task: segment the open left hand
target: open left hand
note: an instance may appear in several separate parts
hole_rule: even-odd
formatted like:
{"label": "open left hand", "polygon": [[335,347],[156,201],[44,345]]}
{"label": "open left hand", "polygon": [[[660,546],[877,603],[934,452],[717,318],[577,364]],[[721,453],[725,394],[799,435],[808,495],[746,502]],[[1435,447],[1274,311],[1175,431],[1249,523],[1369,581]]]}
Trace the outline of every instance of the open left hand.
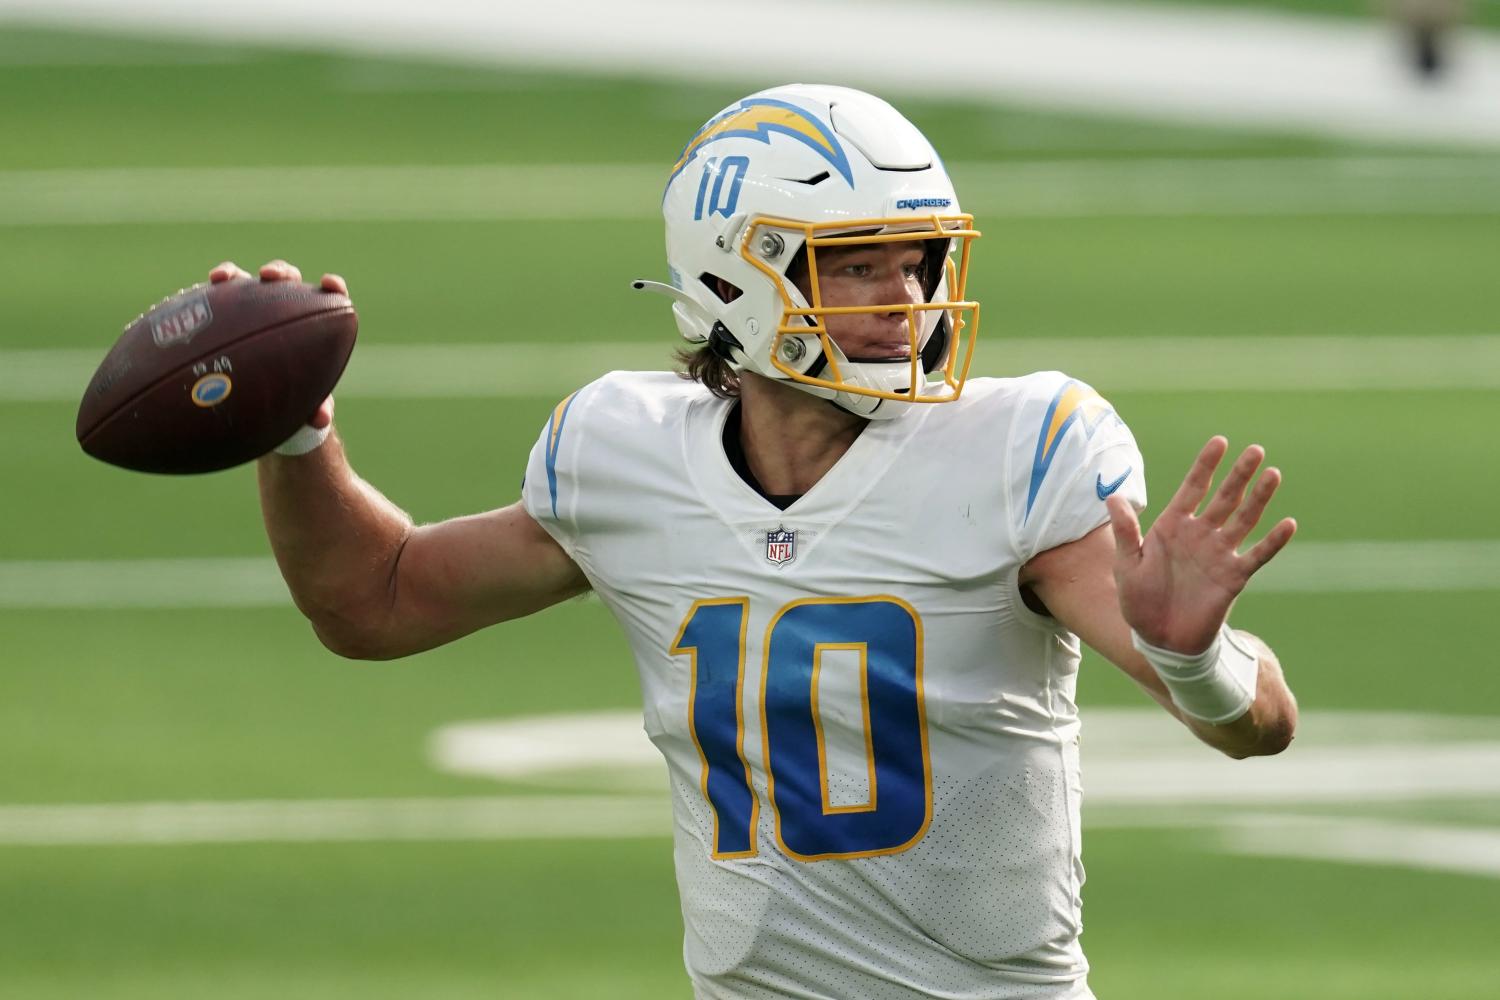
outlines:
{"label": "open left hand", "polygon": [[1257,543],[1241,555],[1237,550],[1255,527],[1281,480],[1276,468],[1267,468],[1246,497],[1246,489],[1264,457],[1264,449],[1252,444],[1237,459],[1202,514],[1195,513],[1209,491],[1216,470],[1228,450],[1227,439],[1215,435],[1202,449],[1174,496],[1143,539],[1139,521],[1131,505],[1119,495],[1108,499],[1108,508],[1116,544],[1114,571],[1123,618],[1147,643],[1188,655],[1207,649],[1226,620],[1232,603],[1254,574],[1289,542],[1297,527],[1292,517],[1281,520]]}

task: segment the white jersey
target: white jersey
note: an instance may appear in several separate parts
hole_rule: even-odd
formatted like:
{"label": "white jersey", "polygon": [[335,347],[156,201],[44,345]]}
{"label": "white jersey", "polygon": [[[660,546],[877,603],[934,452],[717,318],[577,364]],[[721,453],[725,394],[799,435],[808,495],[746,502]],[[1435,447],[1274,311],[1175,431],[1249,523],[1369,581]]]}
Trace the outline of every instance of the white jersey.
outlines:
{"label": "white jersey", "polygon": [[526,508],[574,559],[628,634],[643,690],[646,731],[667,760],[674,803],[676,871],[682,900],[687,968],[700,997],[911,998],[1089,998],[1080,934],[1080,793],[1075,683],[1080,651],[1076,637],[1023,605],[1017,573],[1034,554],[1083,536],[1108,520],[1103,498],[1117,491],[1138,507],[1145,504],[1143,461],[1127,428],[1092,388],[1053,371],[1016,379],[970,379],[960,400],[872,423],[814,488],[782,512],[736,475],[721,442],[731,403],[669,373],[613,373],[559,403],[530,457],[523,493]]}

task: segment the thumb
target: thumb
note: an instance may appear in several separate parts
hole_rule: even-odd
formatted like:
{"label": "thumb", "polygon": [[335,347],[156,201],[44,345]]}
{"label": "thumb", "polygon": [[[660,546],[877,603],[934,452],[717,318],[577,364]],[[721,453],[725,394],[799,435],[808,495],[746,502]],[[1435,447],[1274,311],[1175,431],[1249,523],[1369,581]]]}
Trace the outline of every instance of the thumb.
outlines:
{"label": "thumb", "polygon": [[334,407],[334,398],[330,395],[320,405],[316,412],[308,421],[309,425],[320,430],[331,425],[333,421]]}
{"label": "thumb", "polygon": [[1111,496],[1106,501],[1112,532],[1115,540],[1117,561],[1123,558],[1138,559],[1142,546],[1142,535],[1139,520],[1133,508],[1125,498],[1118,496]]}

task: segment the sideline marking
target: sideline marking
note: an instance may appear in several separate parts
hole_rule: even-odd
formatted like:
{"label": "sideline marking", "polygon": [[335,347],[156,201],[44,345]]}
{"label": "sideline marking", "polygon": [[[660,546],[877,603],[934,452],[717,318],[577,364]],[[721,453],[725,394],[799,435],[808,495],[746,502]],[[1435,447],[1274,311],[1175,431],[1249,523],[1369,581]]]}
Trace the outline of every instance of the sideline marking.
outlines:
{"label": "sideline marking", "polygon": [[[1131,391],[1190,392],[1500,390],[1500,333],[1419,336],[1227,336],[1223,337],[1011,338],[982,339],[972,375],[997,376],[1056,369],[1093,383],[1111,395]],[[648,342],[543,343],[531,342],[411,345],[371,344],[356,351],[337,390],[338,396],[383,399],[559,398],[611,370],[661,370],[669,367],[672,339]],[[0,349],[0,402],[75,404],[106,350],[99,348]]]}
{"label": "sideline marking", "polygon": [[[107,560],[0,561],[0,610],[55,609],[292,608],[292,602],[274,560],[268,557]],[[1390,593],[1484,591],[1500,590],[1500,540],[1460,541],[1322,542],[1297,540],[1256,576],[1253,586],[1256,593]]]}
{"label": "sideline marking", "polygon": [[[1439,89],[1415,82],[1384,23],[1280,14],[1268,11],[1066,2],[963,2],[932,0],[921,8],[927,22],[961,24],[965,43],[987,55],[955,74],[942,60],[871,61],[867,54],[889,48],[892,28],[910,17],[911,6],[887,0],[761,0],[756,13],[768,23],[796,23],[801,30],[785,44],[769,47],[701,45],[701,5],[695,0],[645,0],[624,17],[614,0],[555,0],[515,17],[509,5],[437,0],[416,4],[359,0],[324,0],[319,18],[307,19],[301,0],[262,0],[253,6],[207,5],[195,0],[0,0],[0,7],[34,22],[155,32],[168,37],[376,54],[413,54],[453,61],[680,80],[699,87],[705,80],[799,78],[814,64],[822,76],[890,92],[1006,102],[1041,108],[1083,110],[1225,126],[1273,127],[1339,135],[1494,146],[1500,143],[1500,108],[1493,99],[1500,74],[1500,44],[1486,31],[1465,32],[1459,58]],[[795,40],[838,38],[841,44],[817,49]]]}
{"label": "sideline marking", "polygon": [[[0,169],[0,226],[118,225],[164,223],[530,221],[577,220],[658,221],[663,170],[659,163],[542,164],[108,168]],[[948,165],[963,197],[963,208],[981,218],[1063,218],[1165,216],[1475,215],[1500,213],[1500,172],[1494,157],[1425,157],[1332,156],[1321,158],[1162,159],[1021,161],[1008,163],[953,162]]]}

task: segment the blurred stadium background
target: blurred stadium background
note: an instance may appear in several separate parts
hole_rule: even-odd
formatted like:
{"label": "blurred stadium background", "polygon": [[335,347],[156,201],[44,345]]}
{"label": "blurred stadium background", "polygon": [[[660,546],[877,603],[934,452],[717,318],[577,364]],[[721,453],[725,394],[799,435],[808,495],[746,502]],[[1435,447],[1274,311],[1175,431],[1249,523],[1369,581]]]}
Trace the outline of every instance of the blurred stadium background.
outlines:
{"label": "blurred stadium background", "polygon": [[587,599],[398,664],[350,664],[324,652],[286,598],[263,541],[250,468],[188,481],[132,475],[91,462],[71,440],[75,404],[90,371],[128,318],[228,257],[250,267],[275,256],[347,276],[362,316],[361,344],[339,396],[339,422],[357,469],[423,521],[513,500],[527,450],[557,398],[605,369],[663,366],[675,338],[663,302],[631,297],[629,279],[664,274],[657,203],[668,163],[707,115],[752,89],[803,75],[869,86],[891,99],[930,134],[985,233],[975,262],[983,374],[1061,367],[1100,386],[1136,429],[1159,503],[1208,433],[1263,443],[1287,477],[1274,513],[1298,516],[1302,534],[1239,604],[1235,621],[1272,639],[1302,700],[1303,735],[1283,758],[1232,764],[1195,745],[1096,657],[1085,661],[1087,932],[1095,989],[1106,1000],[1165,997],[1474,1000],[1500,984],[1500,527],[1500,403],[1500,4],[1470,2],[1427,71],[1391,11],[1355,0],[1247,0],[1235,5],[811,4],[797,18],[888,42],[818,54],[778,4],[752,28],[728,5],[371,3],[211,5],[0,0],[0,914],[0,997],[686,997],[663,781],[639,745],[634,670],[606,612]]}

